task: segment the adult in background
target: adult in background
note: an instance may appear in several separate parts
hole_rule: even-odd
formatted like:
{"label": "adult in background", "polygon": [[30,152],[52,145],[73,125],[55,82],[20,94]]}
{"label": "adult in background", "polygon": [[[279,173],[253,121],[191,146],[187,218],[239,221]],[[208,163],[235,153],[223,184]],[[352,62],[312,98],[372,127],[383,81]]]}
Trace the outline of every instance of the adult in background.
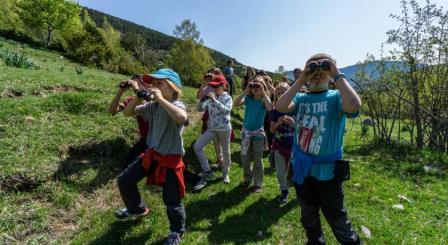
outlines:
{"label": "adult in background", "polygon": [[233,96],[234,90],[234,73],[233,62],[232,60],[228,60],[227,62],[227,66],[224,69],[224,74],[227,82],[229,86],[229,92],[230,96]]}
{"label": "adult in background", "polygon": [[293,74],[294,80],[291,84],[291,85],[295,83],[300,76],[302,72],[302,69],[300,68],[296,68],[293,70]]}

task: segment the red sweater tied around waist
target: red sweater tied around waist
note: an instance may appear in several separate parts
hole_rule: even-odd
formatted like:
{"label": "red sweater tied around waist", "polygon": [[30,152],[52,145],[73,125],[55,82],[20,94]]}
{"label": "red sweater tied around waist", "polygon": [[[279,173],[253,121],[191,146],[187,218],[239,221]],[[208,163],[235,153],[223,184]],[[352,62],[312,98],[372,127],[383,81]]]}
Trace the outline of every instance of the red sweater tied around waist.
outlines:
{"label": "red sweater tied around waist", "polygon": [[145,170],[149,169],[153,161],[157,161],[157,166],[155,172],[149,175],[146,182],[149,185],[156,185],[161,186],[165,183],[166,177],[167,169],[172,169],[176,176],[181,197],[182,198],[185,196],[186,190],[183,172],[184,172],[185,166],[182,160],[182,155],[163,155],[157,152],[152,149],[148,149],[143,153],[139,156],[142,158],[142,165]]}

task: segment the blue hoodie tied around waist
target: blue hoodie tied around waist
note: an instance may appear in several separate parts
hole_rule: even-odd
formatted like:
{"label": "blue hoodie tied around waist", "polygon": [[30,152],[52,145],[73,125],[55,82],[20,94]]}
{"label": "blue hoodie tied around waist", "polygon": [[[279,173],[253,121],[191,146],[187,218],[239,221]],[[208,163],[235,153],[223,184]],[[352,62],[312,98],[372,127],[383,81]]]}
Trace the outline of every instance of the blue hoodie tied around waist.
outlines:
{"label": "blue hoodie tied around waist", "polygon": [[342,155],[343,153],[342,148],[335,153],[328,155],[322,156],[318,156],[311,154],[305,152],[300,149],[297,144],[293,144],[292,151],[293,178],[294,182],[300,185],[303,184],[305,178],[309,175],[312,165],[317,163],[322,164],[335,164],[336,161],[342,159]]}

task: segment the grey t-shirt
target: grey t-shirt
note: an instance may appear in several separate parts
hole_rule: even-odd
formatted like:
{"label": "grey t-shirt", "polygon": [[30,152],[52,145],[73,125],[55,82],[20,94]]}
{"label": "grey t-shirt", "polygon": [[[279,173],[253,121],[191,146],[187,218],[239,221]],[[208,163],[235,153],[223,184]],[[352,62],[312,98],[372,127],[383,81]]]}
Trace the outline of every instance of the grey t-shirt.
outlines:
{"label": "grey t-shirt", "polygon": [[[179,124],[173,119],[169,115],[158,103],[153,102],[149,102],[142,105],[137,106],[135,110],[138,114],[148,121],[151,126],[149,130],[149,137],[147,137],[147,145],[150,150],[152,148],[159,153],[165,155],[169,154],[184,155],[185,151],[184,151],[182,135],[184,125]],[[170,103],[183,110],[187,110],[185,106],[181,101],[177,100]]]}

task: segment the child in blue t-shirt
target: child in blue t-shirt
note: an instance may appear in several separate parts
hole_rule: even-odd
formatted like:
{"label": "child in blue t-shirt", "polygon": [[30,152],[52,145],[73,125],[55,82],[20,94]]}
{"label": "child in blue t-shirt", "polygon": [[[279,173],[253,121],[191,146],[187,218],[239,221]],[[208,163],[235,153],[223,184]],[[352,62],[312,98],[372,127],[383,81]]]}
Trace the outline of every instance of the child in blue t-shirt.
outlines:
{"label": "child in blue t-shirt", "polygon": [[[309,244],[324,244],[325,240],[321,228],[319,214],[320,208],[338,241],[343,244],[360,244],[359,236],[353,231],[351,224],[347,219],[347,214],[343,205],[343,198],[342,181],[339,177],[339,173],[335,171],[337,164],[341,164],[342,157],[343,139],[346,116],[353,117],[358,115],[361,105],[360,98],[336,66],[336,61],[329,55],[321,53],[313,56],[306,62],[305,69],[291,88],[279,98],[276,107],[280,112],[294,112],[294,132],[292,148],[292,155],[293,179],[301,208],[301,222],[306,231]],[[309,93],[297,93],[306,82],[309,86]],[[329,90],[328,85],[331,80],[335,81],[337,90]]]}
{"label": "child in blue t-shirt", "polygon": [[[245,113],[243,123],[243,128],[241,134],[241,158],[243,167],[244,177],[242,184],[245,187],[249,187],[253,179],[254,184],[252,187],[252,191],[256,193],[261,192],[264,172],[262,159],[263,157],[263,151],[267,150],[267,141],[265,131],[263,125],[266,111],[272,111],[272,104],[268,94],[267,93],[267,89],[263,79],[261,76],[257,76],[247,84],[248,85],[241,95],[236,98],[234,104],[236,107],[245,105]],[[255,162],[252,169],[251,167],[251,161]]]}

